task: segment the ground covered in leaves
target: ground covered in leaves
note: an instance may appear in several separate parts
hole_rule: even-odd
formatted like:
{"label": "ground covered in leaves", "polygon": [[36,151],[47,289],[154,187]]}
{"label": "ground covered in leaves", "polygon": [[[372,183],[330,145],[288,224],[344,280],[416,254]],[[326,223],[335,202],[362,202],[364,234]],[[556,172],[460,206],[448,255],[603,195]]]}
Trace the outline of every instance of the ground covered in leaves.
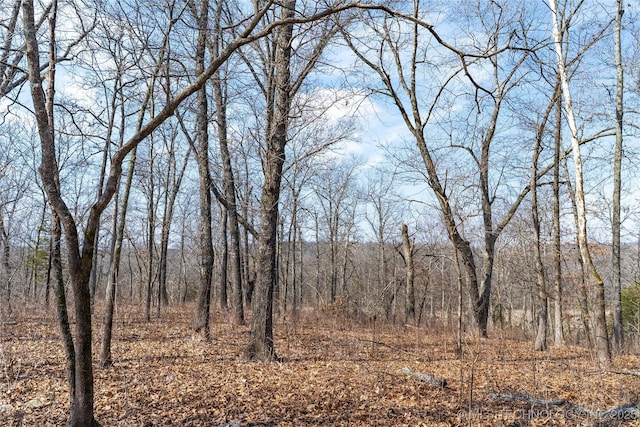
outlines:
{"label": "ground covered in leaves", "polygon": [[[638,425],[636,408],[603,418],[597,414],[640,399],[640,377],[629,373],[639,371],[639,355],[616,356],[613,367],[605,372],[597,369],[592,353],[581,347],[570,347],[534,353],[531,342],[497,337],[483,340],[466,337],[461,359],[455,352],[455,338],[426,327],[391,326],[343,320],[320,313],[302,315],[297,319],[279,319],[275,325],[276,349],[282,361],[271,363],[243,361],[242,353],[248,338],[248,327],[232,327],[223,314],[213,314],[212,341],[206,343],[190,331],[193,307],[167,310],[150,323],[144,322],[141,308],[124,307],[117,312],[113,346],[114,368],[106,369],[95,368],[95,417],[105,426],[294,426],[317,425],[437,426]],[[15,322],[4,322],[0,330],[0,425],[44,426],[65,424],[68,408],[68,390],[64,370],[64,357],[54,313],[34,310],[16,315]],[[446,380],[447,386],[437,388],[401,371],[405,368]],[[101,332],[99,308],[94,329],[96,356]]]}

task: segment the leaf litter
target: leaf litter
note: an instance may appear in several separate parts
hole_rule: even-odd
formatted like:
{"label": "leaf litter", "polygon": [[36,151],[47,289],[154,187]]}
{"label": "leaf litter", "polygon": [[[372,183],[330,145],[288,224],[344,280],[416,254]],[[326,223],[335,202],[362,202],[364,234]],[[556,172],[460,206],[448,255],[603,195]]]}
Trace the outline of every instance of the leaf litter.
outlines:
{"label": "leaf litter", "polygon": [[[606,420],[598,415],[624,405],[637,404],[640,399],[640,377],[620,372],[636,372],[640,364],[637,353],[617,357],[610,371],[599,371],[593,353],[581,347],[568,346],[535,353],[529,340],[465,337],[461,359],[456,353],[454,335],[447,335],[438,328],[383,325],[305,313],[292,320],[278,319],[274,327],[276,351],[282,360],[271,363],[246,361],[241,356],[248,339],[248,326],[233,326],[225,313],[214,313],[209,343],[191,333],[193,306],[170,308],[149,323],[141,321],[142,315],[137,307],[121,305],[114,326],[112,349],[114,366],[105,370],[95,365],[95,417],[105,426],[295,426],[316,425],[441,426],[638,425],[636,406],[630,406]],[[69,404],[63,351],[54,314],[33,309],[0,331],[0,426],[65,426]],[[94,360],[98,360],[101,313],[94,314]],[[440,387],[419,378],[434,378],[446,381],[446,387]]]}

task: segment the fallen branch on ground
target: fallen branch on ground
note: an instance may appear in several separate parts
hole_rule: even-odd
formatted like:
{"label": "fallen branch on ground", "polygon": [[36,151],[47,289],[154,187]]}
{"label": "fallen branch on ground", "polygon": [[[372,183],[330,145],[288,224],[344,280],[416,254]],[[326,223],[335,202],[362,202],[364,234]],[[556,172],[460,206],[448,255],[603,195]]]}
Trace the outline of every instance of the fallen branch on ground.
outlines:
{"label": "fallen branch on ground", "polygon": [[627,370],[619,371],[609,370],[605,372],[608,372],[613,374],[622,375],[628,375],[633,376],[640,377],[640,371],[631,371]]}
{"label": "fallen branch on ground", "polygon": [[411,376],[422,382],[438,387],[443,388],[447,388],[447,381],[430,374],[422,373],[413,371],[407,367],[400,369],[403,374]]}

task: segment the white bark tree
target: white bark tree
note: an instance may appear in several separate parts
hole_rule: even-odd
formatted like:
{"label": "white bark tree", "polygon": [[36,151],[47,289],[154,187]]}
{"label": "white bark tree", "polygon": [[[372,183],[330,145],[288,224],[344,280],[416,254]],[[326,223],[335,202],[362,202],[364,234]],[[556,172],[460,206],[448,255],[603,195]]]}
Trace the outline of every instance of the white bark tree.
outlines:
{"label": "white bark tree", "polygon": [[565,62],[566,54],[561,29],[565,27],[568,23],[561,14],[556,0],[550,0],[549,4],[552,15],[553,25],[553,40],[562,93],[564,98],[566,119],[570,133],[575,179],[575,200],[577,223],[578,242],[581,258],[594,295],[594,338],[596,351],[599,364],[603,367],[610,365],[611,359],[609,340],[606,322],[605,295],[604,282],[592,260],[589,245],[587,230],[587,218],[584,187],[583,164],[580,149],[580,140],[577,121],[574,114],[568,75]]}

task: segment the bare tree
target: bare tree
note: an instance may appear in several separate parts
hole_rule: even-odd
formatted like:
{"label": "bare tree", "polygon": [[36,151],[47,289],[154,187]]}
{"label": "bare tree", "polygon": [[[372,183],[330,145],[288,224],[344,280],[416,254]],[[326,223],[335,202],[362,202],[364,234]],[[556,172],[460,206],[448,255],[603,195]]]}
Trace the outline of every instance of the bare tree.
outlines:
{"label": "bare tree", "polygon": [[612,214],[612,267],[613,273],[612,277],[613,283],[613,338],[615,350],[620,352],[624,343],[624,333],[622,316],[621,289],[621,215],[621,193],[622,181],[621,177],[623,148],[623,120],[624,106],[623,102],[624,84],[624,73],[622,61],[622,44],[621,39],[623,10],[623,0],[617,0],[617,5],[614,30],[615,44],[614,50],[616,73],[615,125],[615,141],[613,169],[613,178],[614,182]]}
{"label": "bare tree", "polygon": [[[232,292],[232,298],[233,320],[235,324],[242,325],[245,321],[242,286],[241,242],[236,193],[236,182],[232,164],[231,152],[229,145],[227,122],[227,110],[228,96],[227,92],[229,71],[218,70],[212,83],[216,108],[216,120],[223,173],[223,190],[226,203],[225,208],[227,212],[230,242],[230,246],[227,250]],[[217,53],[220,49],[223,42],[220,31],[222,24],[222,7],[218,7],[214,24],[216,29],[213,44],[214,51]]]}
{"label": "bare tree", "polygon": [[263,48],[257,47],[256,57],[261,58],[262,76],[244,54],[244,60],[266,99],[265,138],[262,161],[264,177],[260,202],[260,229],[258,234],[257,267],[257,276],[252,301],[252,310],[253,314],[250,340],[245,352],[246,358],[272,360],[277,358],[273,341],[273,295],[278,281],[277,262],[277,235],[278,231],[280,190],[286,157],[286,146],[289,139],[290,117],[294,98],[318,62],[325,48],[337,31],[338,27],[334,20],[316,20],[307,33],[314,42],[309,44],[310,47],[295,52],[301,57],[298,69],[293,67],[294,52],[292,48],[294,33],[297,1],[287,0],[279,9],[279,18],[271,18],[284,23],[279,29],[272,44],[268,43]]}
{"label": "bare tree", "polygon": [[[279,28],[275,40],[275,67],[273,87],[273,117],[268,122],[266,133],[266,150],[264,162],[264,180],[261,199],[260,225],[257,261],[257,280],[252,301],[253,313],[250,339],[245,354],[250,359],[260,359],[271,360],[278,359],[275,351],[273,335],[273,294],[277,279],[276,256],[278,212],[282,172],[285,159],[285,147],[288,140],[288,127],[292,96],[290,65],[292,50],[291,42],[293,34],[293,24],[288,24]],[[294,17],[296,0],[286,0],[281,9],[281,19],[286,20]]]}
{"label": "bare tree", "polygon": [[[49,200],[64,227],[69,255],[69,271],[74,293],[76,325],[75,343],[71,344],[66,307],[59,317],[64,333],[67,353],[67,365],[71,391],[71,411],[69,424],[86,426],[97,425],[93,415],[93,381],[91,347],[91,301],[89,289],[89,282],[92,264],[94,238],[99,221],[98,209],[93,209],[90,220],[86,228],[83,248],[81,251],[78,233],[74,219],[61,196],[58,178],[59,174],[56,157],[53,123],[53,95],[55,68],[50,62],[48,77],[49,91],[45,94],[40,73],[39,47],[36,36],[36,28],[34,20],[34,6],[32,1],[24,1],[22,5],[28,64],[28,75],[41,144],[42,160],[40,171]],[[50,21],[51,31],[51,41],[50,58],[55,58],[55,30],[57,5],[55,1]],[[60,298],[58,306],[62,310]]]}
{"label": "bare tree", "polygon": [[577,121],[574,114],[565,57],[562,34],[560,29],[570,24],[560,13],[556,0],[551,0],[549,4],[551,10],[553,22],[553,37],[559,76],[560,76],[562,92],[565,102],[566,119],[570,132],[575,178],[575,198],[577,222],[578,242],[582,261],[594,293],[595,301],[594,331],[596,352],[599,364],[603,367],[609,366],[611,359],[609,341],[606,323],[605,298],[604,283],[592,260],[587,235],[587,217],[586,213],[583,170]]}
{"label": "bare tree", "polygon": [[[209,135],[208,130],[209,112],[206,85],[204,83],[197,93],[196,122],[196,132],[198,144],[194,149],[198,166],[199,179],[200,227],[200,291],[194,328],[197,331],[203,331],[206,340],[210,340],[210,312],[212,276],[214,257],[212,238],[211,191],[212,181],[209,166]],[[198,26],[198,38],[195,57],[196,65],[196,75],[203,73],[206,64],[205,57],[208,39],[209,11],[209,0],[202,0],[196,5],[191,3],[192,12]]]}
{"label": "bare tree", "polygon": [[562,97],[557,95],[556,102],[554,125],[555,129],[554,136],[554,156],[553,181],[552,185],[553,191],[553,254],[554,286],[554,346],[559,347],[564,346],[563,314],[563,299],[562,266],[561,262],[562,252],[561,240],[560,193],[561,160],[562,142]]}
{"label": "bare tree", "polygon": [[[433,27],[420,20],[421,2],[415,1],[411,24],[386,20],[371,24],[371,31],[379,36],[379,46],[372,46],[366,41],[345,33],[345,39],[359,59],[374,71],[382,82],[384,89],[378,91],[389,97],[395,105],[414,139],[426,172],[426,179],[435,195],[451,241],[457,249],[467,276],[477,330],[480,335],[487,336],[488,319],[496,241],[528,193],[530,188],[526,184],[508,204],[501,220],[494,219],[494,203],[497,199],[494,181],[490,178],[493,172],[491,154],[502,111],[511,92],[517,92],[526,74],[521,68],[533,48],[524,48],[511,55],[501,56],[512,40],[504,37],[504,33],[517,34],[519,23],[510,22],[508,10],[494,2],[491,6],[493,19],[481,20],[487,36],[486,45],[474,47],[473,53],[468,53],[445,42]],[[454,204],[453,190],[448,187],[448,171],[443,172],[438,160],[436,147],[430,137],[429,129],[446,95],[466,79],[470,82],[474,109],[487,112],[488,121],[468,130],[468,135],[475,135],[478,141],[472,141],[467,145],[458,141],[451,141],[450,148],[460,149],[469,156],[477,182],[469,187],[475,188],[480,199],[477,203],[482,218],[483,238],[482,247],[483,251],[482,264],[478,270],[471,242],[464,238]],[[439,86],[426,88],[428,94],[422,93],[421,74],[429,71],[426,62],[420,59],[428,55],[424,47],[428,38],[433,40],[446,51],[452,53],[462,64],[455,68],[450,60],[442,64],[449,72],[444,78],[439,68],[430,76]],[[471,64],[482,68],[482,63],[491,70],[490,87],[481,86],[470,73]],[[434,48],[434,56],[442,57],[447,55]],[[369,57],[366,53],[375,54],[376,58]],[[519,34],[522,39],[526,38],[526,34]]]}
{"label": "bare tree", "polygon": [[[75,327],[75,340],[73,348],[68,347],[67,360],[70,371],[68,376],[71,386],[71,404],[70,425],[96,425],[93,410],[94,397],[92,359],[91,299],[89,289],[89,281],[94,259],[94,243],[101,216],[115,194],[122,171],[123,161],[134,148],[172,115],[185,100],[200,90],[222,64],[240,47],[267,35],[283,24],[281,20],[257,30],[263,16],[271,9],[272,4],[256,5],[257,9],[245,20],[241,18],[234,41],[220,51],[219,55],[209,59],[202,70],[188,84],[179,86],[175,93],[167,93],[165,103],[157,108],[154,114],[115,151],[112,157],[103,191],[91,206],[85,219],[84,227],[80,227],[65,200],[65,195],[58,184],[59,166],[56,157],[56,138],[54,126],[49,114],[52,110],[54,89],[55,55],[55,6],[52,10],[49,38],[51,55],[49,61],[49,93],[45,94],[41,73],[40,52],[33,0],[22,1],[23,20],[28,74],[34,115],[36,120],[41,148],[41,161],[40,172],[50,204],[59,217],[64,230],[71,285],[74,293]],[[336,9],[327,9],[300,20],[308,22],[336,12]]]}

